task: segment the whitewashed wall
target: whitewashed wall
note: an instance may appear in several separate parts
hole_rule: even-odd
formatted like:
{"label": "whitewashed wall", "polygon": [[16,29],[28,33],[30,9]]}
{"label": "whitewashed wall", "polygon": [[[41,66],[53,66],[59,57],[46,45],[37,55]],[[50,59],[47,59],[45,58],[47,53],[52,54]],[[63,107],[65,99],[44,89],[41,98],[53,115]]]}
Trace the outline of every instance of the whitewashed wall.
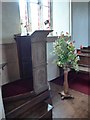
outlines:
{"label": "whitewashed wall", "polygon": [[[15,53],[14,50],[16,51],[15,46],[13,50],[13,45],[11,48],[11,43],[15,42],[13,38],[13,35],[19,33],[20,33],[20,29],[19,14],[19,6],[18,2],[14,2],[17,0],[12,1],[4,0],[1,1],[3,2],[0,2],[0,63],[7,62],[8,62],[8,66],[5,67],[4,71],[1,72],[1,69],[0,72],[0,120],[3,118],[5,118],[4,110],[3,105],[2,99],[1,88],[2,84],[4,84],[11,81],[8,80],[10,80],[8,76],[7,78],[8,71],[12,75],[10,76],[18,78],[16,77],[19,77],[17,71],[18,70],[16,65],[15,59],[17,59],[16,57],[13,62],[12,55],[15,55],[12,53]],[[16,68],[14,69],[17,69],[16,72],[15,74],[9,71],[11,70],[9,69],[15,67],[16,66]],[[10,78],[12,79],[14,79],[14,78]],[[16,74],[17,74],[17,76],[15,75]],[[9,44],[10,42],[10,46]],[[6,69],[7,67],[8,69]]]}
{"label": "whitewashed wall", "polygon": [[[19,78],[19,73],[18,62],[17,53],[16,46],[14,38],[14,34],[16,34],[20,33],[20,25],[19,10],[19,2],[15,2],[11,1],[13,2],[8,1],[6,2],[4,1],[0,7],[2,11],[0,11],[0,21],[1,23],[0,27],[2,24],[2,34],[0,34],[0,63],[8,62],[6,63],[8,63],[6,67],[5,68],[5,69],[2,74],[2,84],[5,84]],[[12,73],[12,68],[14,68],[13,72]]]}
{"label": "whitewashed wall", "polygon": [[65,1],[61,0],[53,0],[53,31],[54,29],[53,35],[55,36],[56,35],[60,35],[61,31],[64,31],[66,34],[66,32],[70,32],[69,29],[70,31],[69,25],[70,27],[69,19],[70,21],[69,12],[69,5],[70,5],[68,1],[70,0],[63,0]]}
{"label": "whitewashed wall", "polygon": [[17,2],[2,2],[2,14],[1,12],[2,18],[2,39],[0,39],[0,44],[5,43],[10,43],[14,42],[13,35],[16,34],[20,33],[20,25],[19,10],[19,3]]}
{"label": "whitewashed wall", "polygon": [[[1,93],[2,76],[1,76],[1,69],[0,69],[0,120],[3,118],[5,118],[4,108],[3,108],[2,93]],[[2,3],[0,2],[0,41],[2,39],[2,29],[1,28],[2,28]],[[2,59],[2,54],[0,56],[1,59]],[[0,51],[3,51],[0,49]],[[1,52],[2,53],[2,52]]]}
{"label": "whitewashed wall", "polygon": [[79,45],[88,46],[88,2],[73,2],[72,5],[72,36],[73,40],[77,41],[75,43],[76,48],[79,48],[81,46]]}
{"label": "whitewashed wall", "polygon": [[[69,13],[70,15],[69,11],[70,11],[69,5],[70,5],[68,1],[70,0],[63,0],[65,1],[61,0],[52,0],[53,4],[52,3],[53,8],[52,10],[53,26],[53,36],[55,36],[60,35],[61,31],[64,31],[66,34],[66,32],[70,32],[70,24],[69,19],[70,21]],[[48,61],[47,70],[48,81],[50,81],[54,79],[59,76],[59,70],[56,64],[54,63],[53,62],[54,58],[55,60],[55,56],[51,54],[53,50],[53,42],[48,42],[47,45],[47,63]],[[51,39],[52,41],[52,38],[48,38]]]}
{"label": "whitewashed wall", "polygon": [[[58,77],[59,75],[59,70],[57,66],[54,62],[55,57],[52,52],[53,52],[53,42],[47,42],[47,77],[48,81],[50,81]],[[49,37],[49,39],[50,39],[50,38]],[[52,38],[51,37],[51,39],[52,39]]]}

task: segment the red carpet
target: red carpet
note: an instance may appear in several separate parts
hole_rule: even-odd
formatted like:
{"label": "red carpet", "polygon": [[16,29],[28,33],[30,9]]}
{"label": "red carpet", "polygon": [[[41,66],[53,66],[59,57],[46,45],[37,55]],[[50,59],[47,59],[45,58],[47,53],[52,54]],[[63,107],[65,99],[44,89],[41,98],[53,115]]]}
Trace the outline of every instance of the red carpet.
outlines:
{"label": "red carpet", "polygon": [[[75,72],[74,75],[73,73],[71,77],[69,74],[69,87],[74,90],[81,92],[85,94],[90,95],[90,80],[89,75],[80,73],[76,74]],[[62,85],[63,81],[63,77],[62,79],[58,78],[55,79],[50,82],[56,83],[54,84]]]}
{"label": "red carpet", "polygon": [[[32,85],[33,86],[30,80],[17,80],[15,81],[10,83],[2,86],[2,94],[3,98],[9,97],[21,94],[26,93],[33,90],[33,89]],[[69,87],[74,90],[90,95],[90,78],[88,74],[82,73],[69,72]],[[55,84],[62,85],[63,83],[63,75],[62,78],[58,78],[51,81],[54,82]]]}
{"label": "red carpet", "polygon": [[32,84],[30,80],[23,80],[19,79],[21,80],[17,80],[8,84],[3,85],[2,88],[2,97],[4,98],[14,96],[21,94],[26,93],[33,90]]}
{"label": "red carpet", "polygon": [[69,84],[70,88],[83,93],[90,95],[89,89],[89,85],[90,83],[89,82],[84,80],[85,79],[77,79],[75,80],[74,81],[74,82]]}

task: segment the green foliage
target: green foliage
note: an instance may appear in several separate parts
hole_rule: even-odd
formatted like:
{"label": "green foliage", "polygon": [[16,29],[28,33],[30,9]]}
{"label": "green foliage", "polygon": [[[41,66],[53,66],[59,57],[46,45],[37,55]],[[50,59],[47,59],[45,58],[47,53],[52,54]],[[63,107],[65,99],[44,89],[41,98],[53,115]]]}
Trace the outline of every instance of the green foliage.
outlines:
{"label": "green foliage", "polygon": [[54,48],[53,52],[57,57],[55,61],[57,65],[64,68],[64,69],[67,68],[72,68],[76,70],[78,70],[78,65],[79,55],[78,57],[76,51],[75,53],[76,50],[74,44],[72,43],[75,43],[71,41],[70,35],[66,32],[66,35],[63,34],[63,31],[60,36],[61,37],[57,37],[59,38],[54,42],[53,47]]}

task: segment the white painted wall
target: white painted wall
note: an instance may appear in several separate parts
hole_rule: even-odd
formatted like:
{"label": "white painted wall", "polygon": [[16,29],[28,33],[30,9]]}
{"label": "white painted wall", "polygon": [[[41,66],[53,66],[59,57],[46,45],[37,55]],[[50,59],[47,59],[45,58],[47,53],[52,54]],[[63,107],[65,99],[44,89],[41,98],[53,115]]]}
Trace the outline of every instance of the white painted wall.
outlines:
{"label": "white painted wall", "polygon": [[88,46],[88,2],[73,2],[72,5],[72,36],[73,40],[77,41],[75,43],[76,48],[79,48],[81,46],[79,45]]}
{"label": "white painted wall", "polygon": [[52,52],[53,50],[53,42],[48,42],[47,45],[47,77],[48,81],[50,81],[54,79],[59,76],[59,70],[57,66],[53,61],[54,61],[55,57]]}
{"label": "white painted wall", "polygon": [[[6,62],[8,63],[7,68],[6,67],[4,72],[3,70],[2,76],[3,84],[7,83],[14,79],[18,78],[18,65],[16,65],[17,63],[17,56],[16,47],[13,43],[12,45],[11,43],[15,42],[14,38],[14,34],[16,34],[20,33],[20,25],[19,10],[19,3],[18,1],[20,0],[15,0],[13,1],[5,1],[7,2],[3,1],[0,5],[0,28],[2,32],[2,34],[0,31],[0,63]],[[13,66],[16,70],[12,72],[10,69],[12,68]],[[18,2],[13,2],[16,1]],[[6,44],[9,43],[10,43],[10,44]],[[15,66],[17,67],[14,67]]]}
{"label": "white painted wall", "polygon": [[[56,36],[54,35],[60,35],[61,31],[64,31],[66,34],[66,32],[70,32],[69,29],[69,18],[70,20],[69,15],[69,2],[68,1],[70,0],[63,0],[65,1],[61,0],[53,0],[53,31],[54,29],[53,35]],[[56,33],[57,31],[57,34]]]}
{"label": "white painted wall", "polygon": [[[2,80],[1,73],[1,69],[0,72],[0,120],[3,118],[5,118],[4,110],[3,105],[2,99],[1,88]],[[2,3],[0,1],[0,42],[2,39]],[[0,56],[1,59],[3,57],[1,56]],[[1,52],[1,48],[0,50]],[[1,61],[0,60],[0,62],[1,62]]]}
{"label": "white painted wall", "polygon": [[[18,2],[13,2],[16,0],[12,1],[10,1],[6,0],[8,1],[2,0],[4,1],[0,2],[0,44],[3,44],[6,43],[10,43],[14,42],[13,35],[19,33],[20,33],[20,29],[19,16],[19,6]],[[0,72],[0,120],[3,118],[5,118],[4,110],[3,106],[2,97],[1,88],[2,82],[2,78],[1,69]],[[0,57],[0,63],[2,63],[6,60],[2,60],[2,56],[1,55]],[[1,53],[2,49],[1,45],[0,46],[0,51],[1,49],[0,54],[0,56],[2,52]]]}
{"label": "white painted wall", "polygon": [[2,40],[2,2],[0,2],[0,44]]}
{"label": "white painted wall", "polygon": [[14,34],[16,34],[20,33],[20,25],[19,10],[19,3],[17,2],[2,2],[2,12],[0,17],[2,17],[2,41],[0,38],[0,44],[5,43],[10,43],[15,42],[13,38]]}
{"label": "white painted wall", "polygon": [[[73,5],[72,8],[72,32],[73,40],[77,41],[76,42],[75,45],[77,49],[80,45],[87,46],[88,46],[88,4],[87,2],[79,3],[81,2],[76,2],[71,4]],[[70,20],[69,15],[69,3],[65,1],[59,0],[53,0],[53,31],[54,29],[53,35],[56,35],[56,31],[58,36],[62,30],[65,32],[70,30],[69,25],[70,27],[69,20]],[[47,44],[47,51],[48,49],[47,55],[47,59],[48,63],[47,68],[48,81],[49,81],[59,76],[59,71],[57,66],[52,62],[55,57],[55,56],[50,54],[53,50],[53,43],[51,42]]]}
{"label": "white painted wall", "polygon": [[[69,21],[70,20],[69,15],[69,3],[68,1],[70,0],[63,0],[65,1],[61,0],[52,0],[53,2],[53,8],[52,12],[53,16],[53,31],[54,29],[53,33],[53,37],[54,36],[60,35],[61,31],[62,31],[66,32],[64,33],[69,32],[70,28],[68,27],[70,26]],[[53,42],[49,42],[48,44],[47,42],[47,60],[48,64],[47,67],[47,71],[48,81],[52,80],[53,79],[54,79],[59,76],[59,70],[56,64],[54,63],[53,62],[54,58],[55,60],[55,56],[52,54],[51,54],[53,50]],[[57,31],[57,35],[56,33]]]}

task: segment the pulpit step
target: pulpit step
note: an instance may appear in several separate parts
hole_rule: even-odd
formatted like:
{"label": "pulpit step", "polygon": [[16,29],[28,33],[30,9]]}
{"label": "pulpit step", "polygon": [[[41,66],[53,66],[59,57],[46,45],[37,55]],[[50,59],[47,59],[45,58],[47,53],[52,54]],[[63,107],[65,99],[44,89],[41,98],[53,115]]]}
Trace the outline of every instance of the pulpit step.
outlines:
{"label": "pulpit step", "polygon": [[[23,97],[22,99],[22,96],[20,100],[20,95],[18,100],[16,95],[14,99],[13,96],[11,99],[11,96],[9,100],[9,98],[6,98],[3,100],[4,106],[5,111],[6,115],[10,113],[12,113],[12,111],[16,111],[14,110],[18,109],[18,106],[20,110],[20,106],[24,105],[25,103],[32,100],[35,96],[36,95],[32,96],[32,95],[25,98]],[[16,99],[16,100],[15,101],[15,99]]]}
{"label": "pulpit step", "polygon": [[50,95],[48,90],[46,91],[45,91],[42,93],[36,96],[29,98],[31,97],[29,97],[25,99],[23,99],[19,101],[15,101],[13,102],[14,101],[10,102],[12,101],[5,103],[4,104],[5,110],[6,118],[15,118],[26,111],[30,108],[43,101],[47,99],[48,97],[49,99],[49,95]]}
{"label": "pulpit step", "polygon": [[31,120],[33,119],[37,119],[42,120],[40,119],[44,120],[42,119],[47,118],[50,120],[52,119],[52,109],[53,107],[51,105],[44,102],[39,102],[41,103],[37,104],[31,108],[30,108],[26,111],[18,116],[17,118],[23,119],[21,118],[26,119],[27,118]]}

